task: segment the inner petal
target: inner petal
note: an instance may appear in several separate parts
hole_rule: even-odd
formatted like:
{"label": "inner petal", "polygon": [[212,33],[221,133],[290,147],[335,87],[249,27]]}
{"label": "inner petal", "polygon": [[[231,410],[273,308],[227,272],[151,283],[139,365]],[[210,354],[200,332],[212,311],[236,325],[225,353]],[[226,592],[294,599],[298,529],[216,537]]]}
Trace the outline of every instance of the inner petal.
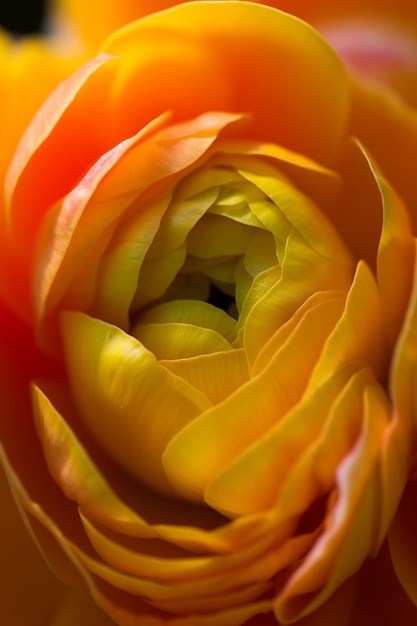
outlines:
{"label": "inner petal", "polygon": [[203,328],[190,324],[169,322],[160,324],[140,324],[133,329],[131,334],[135,337],[153,353],[157,359],[178,359],[227,350],[232,350],[232,346],[217,332],[211,329]]}

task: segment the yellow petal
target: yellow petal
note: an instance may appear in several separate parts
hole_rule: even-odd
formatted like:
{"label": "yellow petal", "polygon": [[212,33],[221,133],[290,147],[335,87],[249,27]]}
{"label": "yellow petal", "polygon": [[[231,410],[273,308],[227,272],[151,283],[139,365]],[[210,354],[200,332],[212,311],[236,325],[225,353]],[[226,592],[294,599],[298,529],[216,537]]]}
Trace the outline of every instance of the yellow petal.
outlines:
{"label": "yellow petal", "polygon": [[162,453],[174,434],[209,405],[207,398],[192,387],[160,366],[153,355],[136,340],[115,327],[79,313],[66,313],[63,318],[63,335],[66,360],[73,397],[85,423],[96,439],[118,463],[136,477],[159,489],[172,492],[161,463]]}
{"label": "yellow petal", "polygon": [[[285,415],[260,438],[246,449],[209,483],[205,491],[205,500],[211,506],[228,515],[243,515],[261,511],[273,506],[285,489],[286,480],[293,470],[300,457],[315,445],[321,431],[334,408],[333,406],[343,392],[352,373],[352,366],[335,372],[303,397],[298,404]],[[307,509],[316,495],[315,492],[309,502],[304,502],[298,487],[297,498],[293,500],[292,511],[283,505],[278,505],[280,513],[285,518]],[[327,458],[326,472],[331,475],[332,469]],[[328,441],[331,448],[335,452],[336,443]],[[311,469],[306,472],[309,481],[312,474]],[[321,489],[325,489],[323,479]],[[319,483],[315,476],[313,480]]]}
{"label": "yellow petal", "polygon": [[[243,343],[251,365],[256,361],[257,355],[276,330],[281,327],[314,293],[330,290],[346,290],[351,282],[351,267],[341,260],[340,265],[337,258],[331,260],[318,253],[307,244],[302,234],[293,229],[287,238],[285,254],[280,272],[275,267],[258,275],[253,282],[253,286],[249,291],[242,308],[244,320],[244,325],[242,329]],[[266,277],[268,281],[261,294],[257,293],[257,285]],[[307,275],[309,280],[304,280]]]}
{"label": "yellow petal", "polygon": [[231,345],[221,334],[211,329],[203,328],[191,324],[181,323],[167,322],[162,324],[154,324],[150,323],[137,325],[132,330],[131,334],[135,337],[160,360],[181,359],[206,354],[214,353],[233,349]]}
{"label": "yellow petal", "polygon": [[177,323],[192,324],[216,331],[229,342],[234,341],[236,321],[222,310],[207,302],[195,300],[175,300],[163,303],[146,310],[140,317],[140,323],[145,324],[154,323],[154,324]]}
{"label": "yellow petal", "polygon": [[140,536],[153,536],[152,532],[144,521],[121,501],[116,495],[99,470],[94,464],[70,427],[42,391],[36,385],[33,390],[34,417],[39,437],[43,447],[45,458],[49,471],[67,498],[78,503],[83,511],[92,518],[114,529],[130,534],[136,534]]}
{"label": "yellow petal", "polygon": [[364,410],[362,432],[355,446],[339,466],[337,474],[338,497],[330,518],[328,526],[307,557],[288,582],[283,591],[276,599],[275,611],[278,619],[283,621],[298,618],[312,611],[323,603],[339,585],[351,575],[357,571],[369,554],[375,553],[379,546],[376,541],[381,490],[378,460],[385,427],[388,421],[387,402],[377,385],[366,389],[364,395]]}
{"label": "yellow petal", "polygon": [[[404,319],[411,291],[415,250],[414,249],[414,239],[408,210],[389,183],[376,170],[375,174],[383,203],[384,219],[380,244],[378,249],[377,268],[378,285],[381,293],[384,321],[387,333],[393,344],[396,340]],[[397,280],[400,275],[402,280]]]}
{"label": "yellow petal", "polygon": [[[292,331],[271,359],[263,371],[249,381],[223,402],[206,411],[177,434],[168,445],[163,457],[163,464],[169,478],[179,493],[198,501],[202,499],[207,483],[215,478],[235,456],[259,438],[289,410],[301,396],[307,383],[313,365],[320,353],[324,341],[340,314],[340,302],[324,301],[311,309],[291,327]],[[302,352],[303,360],[298,358]]]}
{"label": "yellow petal", "polygon": [[[327,258],[337,259],[340,264],[350,265],[350,256],[343,242],[342,238],[335,230],[333,225],[310,199],[295,188],[291,181],[285,178],[279,171],[263,166],[263,171],[248,171],[243,168],[239,168],[240,173],[263,191],[273,202],[291,226],[301,233],[308,244],[314,250]],[[255,204],[254,211],[257,218],[270,230],[274,233],[277,240],[282,236],[282,216],[279,221],[276,215],[267,208],[271,208],[261,204]]]}
{"label": "yellow petal", "polygon": [[[241,166],[245,162],[248,170],[259,164],[259,160],[254,161],[251,157],[260,156],[266,157],[281,172],[293,182],[294,186],[315,202],[317,206],[326,207],[332,206],[341,189],[341,179],[337,171],[327,168],[303,154],[290,150],[282,145],[252,141],[246,141],[241,139],[237,141],[230,140],[223,142],[219,149],[219,153],[229,155],[231,166]],[[246,155],[246,161],[242,161],[242,155]],[[263,159],[264,165],[267,159]]]}
{"label": "yellow petal", "polygon": [[231,350],[172,361],[161,360],[160,364],[187,381],[206,396],[214,405],[223,401],[231,394],[248,381],[249,377],[246,355],[243,349],[236,348]]}
{"label": "yellow petal", "polygon": [[[352,140],[348,145],[344,156],[342,170],[346,183],[344,192],[339,202],[334,205],[338,209],[331,216],[350,248],[358,258],[364,259],[376,274],[382,301],[382,310],[386,332],[391,342],[395,341],[402,323],[411,288],[414,247],[409,211],[388,179],[383,176],[378,165],[357,140]],[[402,277],[399,282],[398,275]]]}
{"label": "yellow petal", "polygon": [[405,424],[407,428],[415,427],[417,416],[417,408],[414,388],[415,390],[417,354],[417,264],[415,260],[414,267],[414,274],[412,292],[402,328],[398,339],[391,366],[390,375],[390,388],[398,417]]}
{"label": "yellow petal", "polygon": [[354,361],[361,361],[370,365],[376,373],[383,377],[386,371],[387,363],[387,340],[384,330],[382,318],[381,299],[373,276],[369,269],[364,263],[360,262],[347,298],[345,310],[333,333],[329,337],[324,346],[323,352],[315,367],[309,385],[312,388],[343,364]]}

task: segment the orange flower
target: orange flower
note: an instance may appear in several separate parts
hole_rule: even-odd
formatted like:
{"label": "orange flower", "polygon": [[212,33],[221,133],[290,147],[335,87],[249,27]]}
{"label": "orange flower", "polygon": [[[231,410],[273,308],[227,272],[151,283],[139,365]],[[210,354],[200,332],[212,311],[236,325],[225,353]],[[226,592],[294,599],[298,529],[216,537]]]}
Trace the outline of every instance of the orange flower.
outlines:
{"label": "orange flower", "polygon": [[[49,562],[65,581],[80,583],[108,617],[119,625],[232,626],[246,623],[359,624],[364,618],[364,592],[375,593],[370,579],[376,568],[403,607],[403,624],[414,624],[417,611],[393,577],[386,538],[404,491],[413,453],[416,414],[413,399],[415,306],[413,178],[408,167],[416,146],[414,112],[380,93],[349,80],[340,59],[312,27],[289,15],[252,2],[190,2],[146,17],[111,35],[98,54],[58,87],[42,107],[21,142],[7,175],[7,272],[0,277],[5,317],[2,327],[4,373],[0,427],[3,465],[24,518]],[[379,127],[388,138],[396,134],[396,147],[373,134]],[[374,609],[380,624],[393,615]],[[408,592],[409,569],[401,576]]]}

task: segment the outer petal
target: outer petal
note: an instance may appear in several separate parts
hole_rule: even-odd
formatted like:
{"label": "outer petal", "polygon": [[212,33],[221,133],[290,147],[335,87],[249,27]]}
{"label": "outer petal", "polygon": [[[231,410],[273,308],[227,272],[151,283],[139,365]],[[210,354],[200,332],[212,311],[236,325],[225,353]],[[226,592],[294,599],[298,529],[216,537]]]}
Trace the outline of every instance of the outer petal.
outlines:
{"label": "outer petal", "polygon": [[[250,135],[258,140],[273,141],[328,163],[337,153],[344,132],[348,105],[344,70],[332,51],[313,29],[286,14],[247,2],[191,2],[141,20],[116,33],[103,44],[103,51],[123,57],[118,79],[114,84],[112,96],[115,104],[122,98],[125,115],[140,102],[147,122],[163,110],[172,110],[175,116],[189,117],[203,110],[222,110],[247,112],[253,115],[253,121],[249,128]],[[322,119],[326,119],[326,134],[323,134]],[[286,67],[282,59],[292,59]],[[145,42],[142,48],[137,41]]]}
{"label": "outer petal", "polygon": [[[188,615],[175,617],[161,608],[167,599],[166,607],[168,611],[177,612],[170,599],[175,603],[178,587],[159,584],[142,578],[132,578],[110,568],[94,555],[91,549],[81,535],[77,536],[75,525],[68,534],[62,521],[57,525],[55,520],[48,515],[42,506],[30,499],[30,494],[23,487],[10,466],[8,471],[13,483],[19,503],[26,512],[25,517],[38,542],[50,558],[62,560],[64,555],[85,580],[93,597],[117,623],[126,626],[162,626],[168,622],[172,626],[238,626],[255,614],[266,612],[270,609],[270,600],[262,600],[245,603],[244,598],[250,599],[251,590],[245,594],[245,589],[241,588],[243,595],[239,602],[240,589],[235,599],[224,594],[224,598],[214,590],[216,602],[213,612],[207,613],[206,596],[202,598],[202,613],[184,609]],[[185,582],[185,602],[200,602],[192,595],[193,582]],[[262,585],[254,583],[252,595],[262,594]],[[141,593],[147,595],[147,600],[142,599],[137,595]],[[251,569],[242,569],[244,578]],[[209,581],[205,585],[208,591],[211,586]],[[222,601],[227,602],[222,610]],[[179,606],[179,613],[183,612]]]}
{"label": "outer petal", "polygon": [[375,552],[377,547],[375,529],[378,521],[377,514],[377,501],[379,489],[378,465],[377,460],[387,418],[386,408],[381,400],[383,394],[375,388],[364,391],[364,421],[362,433],[357,443],[338,469],[337,480],[339,495],[327,528],[308,556],[289,581],[281,595],[277,598],[275,611],[278,618],[284,621],[294,619],[317,608],[350,574],[355,573],[369,554]]}
{"label": "outer petal", "polygon": [[405,591],[415,606],[415,610],[417,614],[417,565],[416,561],[417,547],[417,543],[415,530],[417,521],[417,501],[416,474],[415,469],[416,463],[414,458],[414,467],[412,470],[410,478],[389,534],[389,544],[395,571]]}
{"label": "outer petal", "polygon": [[65,33],[69,31],[69,34],[76,38],[81,37],[83,45],[94,48],[99,45],[105,37],[118,28],[123,26],[146,15],[171,7],[180,3],[175,0],[155,0],[151,3],[147,0],[124,0],[120,2],[113,0],[104,0],[101,5],[101,9],[97,13],[97,6],[94,0],[55,0],[55,18]]}
{"label": "outer petal", "polygon": [[33,542],[24,525],[10,491],[3,469],[1,469],[0,482],[0,504],[1,508],[0,527],[0,556],[2,565],[0,582],[1,594],[0,618],[4,624],[12,624],[16,626],[26,626],[30,623],[34,626],[48,626],[53,624],[53,617],[67,589],[54,575],[50,570]]}
{"label": "outer petal", "polygon": [[[416,352],[417,340],[416,332],[417,308],[417,289],[416,279],[414,278],[413,292],[402,332],[399,339],[391,373],[391,382],[392,392],[395,398],[399,415],[413,423],[413,448],[415,452],[415,441],[417,406],[415,395],[415,391],[417,376],[417,356]],[[416,581],[417,571],[415,565],[416,544],[415,537],[415,525],[417,517],[416,480],[416,456],[414,455],[412,466],[410,470],[409,481],[401,502],[389,536],[389,542],[395,570],[400,581],[413,603],[417,606]]]}
{"label": "outer petal", "polygon": [[[417,265],[415,256],[413,283],[409,304],[393,357],[390,375],[390,389],[400,419],[408,425],[412,424],[415,433],[417,418],[417,404],[415,396],[415,382],[417,379]],[[411,445],[415,446],[414,440],[412,440]]]}
{"label": "outer petal", "polygon": [[[88,590],[84,588],[69,588],[61,602],[51,622],[50,626],[74,626],[75,624],[93,626],[114,626],[115,622],[106,615],[94,602]],[[42,626],[48,626],[43,621]]]}
{"label": "outer petal", "polygon": [[[76,65],[83,61],[82,57],[56,47],[46,40],[34,39],[15,41],[0,32],[0,131],[1,139],[0,162],[0,183],[3,187],[8,166],[22,134],[44,99],[57,84],[75,69]],[[0,295],[3,301],[8,302],[11,307],[19,310],[24,318],[29,307],[27,300],[26,285],[21,274],[25,271],[19,265],[20,261],[16,256],[15,249],[8,237],[8,226],[4,210],[3,192],[0,199],[0,266],[14,269],[0,274]],[[38,78],[33,81],[33,75]]]}
{"label": "outer petal", "polygon": [[[314,30],[288,15],[250,3],[196,2],[183,5],[141,20],[118,32],[103,44],[103,54],[83,67],[53,94],[24,138],[9,175],[9,195],[13,194],[12,219],[21,240],[20,228],[26,233],[28,227],[19,223],[19,214],[29,202],[35,215],[66,194],[83,173],[104,153],[167,111],[171,111],[175,121],[193,118],[208,111],[236,111],[253,115],[253,121],[247,131],[256,138],[280,143],[320,160],[329,161],[337,154],[345,130],[348,104],[346,77],[338,58]],[[55,170],[47,187],[39,183],[47,163],[53,162]],[[286,67],[281,61],[291,57],[291,67]],[[326,135],[322,131],[321,119],[326,119]],[[271,67],[276,68],[273,79],[268,75]],[[119,57],[108,64],[109,55]],[[60,148],[64,143],[67,148],[64,155]],[[37,203],[42,209],[33,207],[34,197]],[[277,123],[278,119],[286,119],[286,124]],[[331,92],[326,88],[329,83],[333,85]],[[234,23],[233,32],[227,27]],[[247,42],[252,41],[249,52]]]}
{"label": "outer petal", "polygon": [[391,93],[383,89],[379,89],[363,80],[352,79],[352,111],[350,131],[357,136],[378,164],[383,176],[387,178],[399,195],[405,201],[412,222],[414,234],[417,230],[417,209],[415,195],[413,156],[417,149],[417,112],[405,104]]}
{"label": "outer petal", "polygon": [[[310,23],[326,36],[350,69],[355,70],[373,79],[390,85],[399,91],[407,100],[415,105],[417,101],[417,91],[415,87],[417,71],[417,11],[413,0],[401,0],[397,3],[387,0],[379,2],[372,0],[332,3],[320,0],[313,3],[303,0],[259,0],[258,4],[268,5],[295,15]],[[113,30],[151,12],[155,12],[180,3],[173,0],[157,0],[150,6],[143,2],[106,0],[105,9],[97,15],[91,2],[83,4],[78,0],[60,0],[58,4],[59,12],[65,23],[76,36],[80,36],[86,45],[96,45]]]}
{"label": "outer petal", "polygon": [[[85,161],[80,163],[76,158],[70,159],[68,150],[72,142],[70,138],[73,134],[73,119],[68,120],[64,114],[69,105],[78,97],[83,96],[87,87],[96,89],[97,85],[89,84],[88,79],[98,74],[98,80],[103,80],[102,74],[110,59],[109,55],[101,55],[84,65],[62,83],[52,93],[37,113],[32,123],[21,140],[9,170],[6,183],[6,196],[9,201],[17,181],[23,176],[29,188],[19,199],[23,216],[16,210],[10,215],[10,203],[6,207],[9,213],[8,220],[16,239],[16,243],[24,248],[30,241],[33,248],[33,231],[39,229],[39,222],[43,217],[43,212],[64,193],[68,191],[74,179],[78,177],[85,167]],[[48,170],[46,164],[50,158],[49,144],[52,130],[55,130],[52,141],[67,146],[65,165],[57,176],[49,176],[48,185],[43,184],[43,177]],[[88,93],[81,104],[85,117],[90,112],[94,120],[94,111],[87,106]],[[38,158],[38,169],[35,174],[30,167],[34,153]],[[104,151],[96,147],[98,156]],[[32,209],[28,216],[28,205]],[[57,124],[61,133],[56,131]],[[37,203],[33,203],[34,195]]]}
{"label": "outer petal", "polygon": [[[149,207],[143,206],[151,188],[181,174],[207,151],[223,129],[237,120],[237,116],[219,113],[203,115],[188,123],[172,126],[158,131],[158,127],[165,122],[163,117],[157,119],[132,137],[124,141],[102,156],[89,170],[77,185],[54,210],[43,230],[39,245],[35,286],[38,319],[49,315],[64,299],[64,306],[84,310],[92,303],[96,289],[97,268],[111,236],[117,227],[123,213],[129,213],[132,206],[136,206],[138,215],[134,223],[135,233],[140,229],[141,237],[136,236],[137,242],[128,267],[117,276],[118,287],[115,294],[106,293],[113,285],[98,283],[104,293],[97,295],[97,300],[114,302],[121,291],[125,297],[118,302],[118,315],[109,315],[111,322],[118,322],[122,328],[127,328],[130,302],[136,289],[137,277],[142,260],[157,230],[167,205],[164,199]],[[106,277],[115,282],[117,277]]]}
{"label": "outer petal", "polygon": [[376,558],[367,561],[355,578],[357,590],[356,602],[351,603],[353,609],[349,626],[370,626],[370,624],[378,624],[378,626],[391,626],[396,623],[406,626],[412,626],[416,623],[417,615],[417,609],[412,603],[401,585],[391,559],[387,542],[385,542]]}
{"label": "outer petal", "polygon": [[[183,5],[145,18],[116,34],[103,45],[105,53],[90,62],[59,87],[42,109],[23,139],[8,176],[8,194],[10,202],[10,219],[15,247],[19,245],[19,256],[11,273],[20,291],[27,294],[30,290],[28,271],[33,262],[34,246],[42,224],[56,202],[67,195],[66,216],[74,203],[80,205],[80,198],[75,191],[67,196],[86,171],[94,170],[96,176],[106,170],[125,141],[141,132],[153,120],[170,110],[175,121],[193,118],[209,110],[249,112],[253,119],[245,131],[238,135],[279,142],[306,155],[328,163],[337,155],[345,129],[348,103],[346,77],[338,58],[313,29],[288,15],[249,3],[197,2]],[[23,294],[19,310],[23,313],[32,307]],[[270,66],[277,68],[272,80],[269,75]],[[49,172],[48,185],[43,184],[46,168]],[[284,58],[291,58],[291,68],[282,63]],[[326,134],[322,132],[322,118],[326,118]],[[233,32],[227,26],[230,22],[235,24]],[[252,41],[250,52],[246,41]],[[276,122],[285,118],[286,124]],[[332,83],[331,93],[326,87]]]}
{"label": "outer petal", "polygon": [[[383,176],[378,165],[364,147],[355,138],[347,146],[342,168],[345,178],[347,190],[342,196],[342,202],[337,204],[338,211],[332,215],[345,241],[360,258],[364,258],[377,274],[378,284],[383,303],[382,310],[386,332],[393,345],[402,325],[411,290],[414,261],[414,240],[408,207],[402,200],[387,178]],[[402,279],[398,280],[400,274]]]}
{"label": "outer petal", "polygon": [[[7,170],[8,164],[18,144],[21,135],[48,94],[62,80],[76,68],[79,63],[83,61],[84,56],[70,54],[69,50],[62,49],[45,39],[24,39],[17,41],[0,31],[0,88],[2,96],[0,102],[0,117],[2,148],[0,155],[0,175],[2,180]],[[31,80],[34,75],[38,76],[36,81]],[[18,101],[20,106],[15,107]]]}

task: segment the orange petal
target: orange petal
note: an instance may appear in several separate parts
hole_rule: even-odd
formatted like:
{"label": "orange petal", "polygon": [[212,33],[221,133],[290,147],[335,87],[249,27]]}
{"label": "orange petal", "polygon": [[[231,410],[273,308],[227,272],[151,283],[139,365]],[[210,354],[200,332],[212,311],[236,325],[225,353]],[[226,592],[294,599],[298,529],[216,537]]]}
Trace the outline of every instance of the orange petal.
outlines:
{"label": "orange petal", "polygon": [[[224,128],[238,120],[238,116],[220,113],[203,115],[187,123],[171,126],[156,133],[157,128],[166,121],[164,115],[100,157],[78,184],[53,211],[43,228],[35,274],[38,313],[39,317],[51,312],[69,288],[65,301],[66,307],[84,310],[92,303],[96,285],[96,278],[102,255],[108,245],[112,251],[111,237],[121,217],[130,207],[134,199],[139,206],[141,192],[164,179],[181,173],[204,154]],[[126,328],[130,304],[136,288],[140,262],[154,236],[159,222],[167,207],[164,200],[146,210],[144,215],[140,214],[128,231],[129,238],[136,234],[136,229],[145,224],[148,230],[146,241],[139,245],[128,239],[131,243],[133,260],[124,279],[124,291],[127,296],[121,303],[117,298],[120,288],[114,293],[110,303],[109,286],[103,282],[108,275],[109,266],[104,276],[99,275],[107,298],[98,298],[95,303],[96,310],[102,303],[107,308],[117,300],[118,320]]]}
{"label": "orange petal", "polygon": [[[366,561],[355,578],[358,592],[354,605],[351,626],[370,626],[370,624],[378,624],[378,626],[391,626],[396,623],[402,626],[414,626],[417,618],[417,608],[412,602],[401,585],[395,563],[393,565],[387,541],[381,548],[376,558]],[[411,556],[412,552],[406,545],[406,535],[403,549]],[[414,581],[412,585],[415,590]],[[416,536],[413,530],[412,535]]]}
{"label": "orange petal", "polygon": [[[255,139],[278,143],[321,161],[329,162],[338,151],[345,131],[347,108],[347,91],[343,68],[332,51],[313,29],[288,15],[253,3],[225,2],[199,2],[175,6],[172,10],[151,15],[117,32],[103,44],[102,49],[111,54],[121,55],[123,70],[119,71],[113,90],[114,116],[138,116],[137,102],[141,103],[140,117],[146,122],[165,110],[172,110],[175,118],[191,118],[201,111],[215,110],[248,112],[254,117],[248,131]],[[323,134],[323,119],[327,129]],[[270,67],[275,67],[272,78]]]}
{"label": "orange petal", "polygon": [[15,502],[12,497],[3,469],[0,467],[0,493],[1,509],[0,526],[1,546],[0,551],[2,564],[0,585],[2,590],[1,615],[3,623],[15,626],[26,626],[30,623],[36,626],[47,626],[54,623],[52,619],[63,597],[66,593],[66,588],[54,575],[48,567],[24,525]]}
{"label": "orange petal", "polygon": [[413,157],[417,149],[417,113],[415,109],[406,105],[397,97],[388,91],[377,87],[373,84],[357,78],[352,79],[352,112],[350,128],[353,135],[357,136],[389,180],[389,182],[407,205],[413,226],[413,232],[417,231],[417,212],[415,208],[415,194]]}
{"label": "orange petal", "polygon": [[[83,152],[83,158],[77,159],[80,146],[75,142],[73,120],[69,120],[65,112],[72,103],[81,101],[88,111],[88,95],[84,92],[97,87],[97,80],[102,88],[103,79],[108,79],[108,66],[112,56],[104,54],[88,62],[63,82],[59,86],[49,97],[38,112],[32,123],[22,138],[9,170],[6,183],[6,193],[9,203],[9,218],[13,232],[22,251],[27,247],[32,248],[34,231],[38,230],[40,221],[44,216],[45,209],[49,209],[51,205],[67,191],[73,180],[78,178],[89,158],[83,159],[88,154]],[[57,143],[66,146],[66,167],[51,172],[49,163],[55,163],[50,151]],[[50,171],[49,185],[43,185],[43,177],[40,172]],[[29,205],[31,209],[29,216],[27,210]],[[74,158],[69,158],[72,151]],[[36,154],[35,167],[33,162]]]}
{"label": "orange petal", "polygon": [[[410,295],[414,260],[414,240],[408,210],[395,190],[379,170],[378,164],[374,162],[361,145],[358,145],[358,149],[363,155],[365,167],[369,167],[378,189],[381,205],[381,214],[383,219],[377,254],[377,272],[378,284],[381,294],[384,323],[388,336],[393,344],[396,339],[404,317]],[[369,222],[366,218],[361,220],[361,232],[367,229]],[[400,274],[402,279],[398,280]]]}
{"label": "orange petal", "polygon": [[[73,54],[68,50],[57,47],[46,38],[17,39],[0,32],[0,89],[1,93],[0,108],[0,128],[1,140],[0,163],[0,181],[3,188],[8,167],[22,135],[39,107],[52,89],[75,69],[83,59],[80,55]],[[8,271],[0,273],[0,291],[2,299],[24,319],[29,319],[32,305],[28,296],[29,287],[26,270],[18,257],[14,244],[10,239],[9,227],[2,194],[0,201],[0,263],[2,267],[8,267]]]}
{"label": "orange petal", "polygon": [[400,420],[409,428],[416,428],[417,418],[417,410],[415,398],[415,393],[414,382],[416,375],[417,351],[417,263],[415,260],[414,269],[414,274],[412,290],[408,308],[405,317],[404,321],[396,346],[392,361],[390,375],[390,388],[396,411]]}
{"label": "orange petal", "polygon": [[41,626],[73,626],[76,624],[88,624],[88,626],[114,626],[115,622],[102,611],[95,603],[89,591],[84,588],[69,588],[62,600],[50,623],[43,622]]}
{"label": "orange petal", "polygon": [[390,550],[394,568],[397,576],[406,593],[414,604],[417,612],[417,563],[416,559],[417,549],[417,539],[415,531],[417,520],[417,484],[414,458],[414,463],[409,480],[392,525],[388,537]]}

